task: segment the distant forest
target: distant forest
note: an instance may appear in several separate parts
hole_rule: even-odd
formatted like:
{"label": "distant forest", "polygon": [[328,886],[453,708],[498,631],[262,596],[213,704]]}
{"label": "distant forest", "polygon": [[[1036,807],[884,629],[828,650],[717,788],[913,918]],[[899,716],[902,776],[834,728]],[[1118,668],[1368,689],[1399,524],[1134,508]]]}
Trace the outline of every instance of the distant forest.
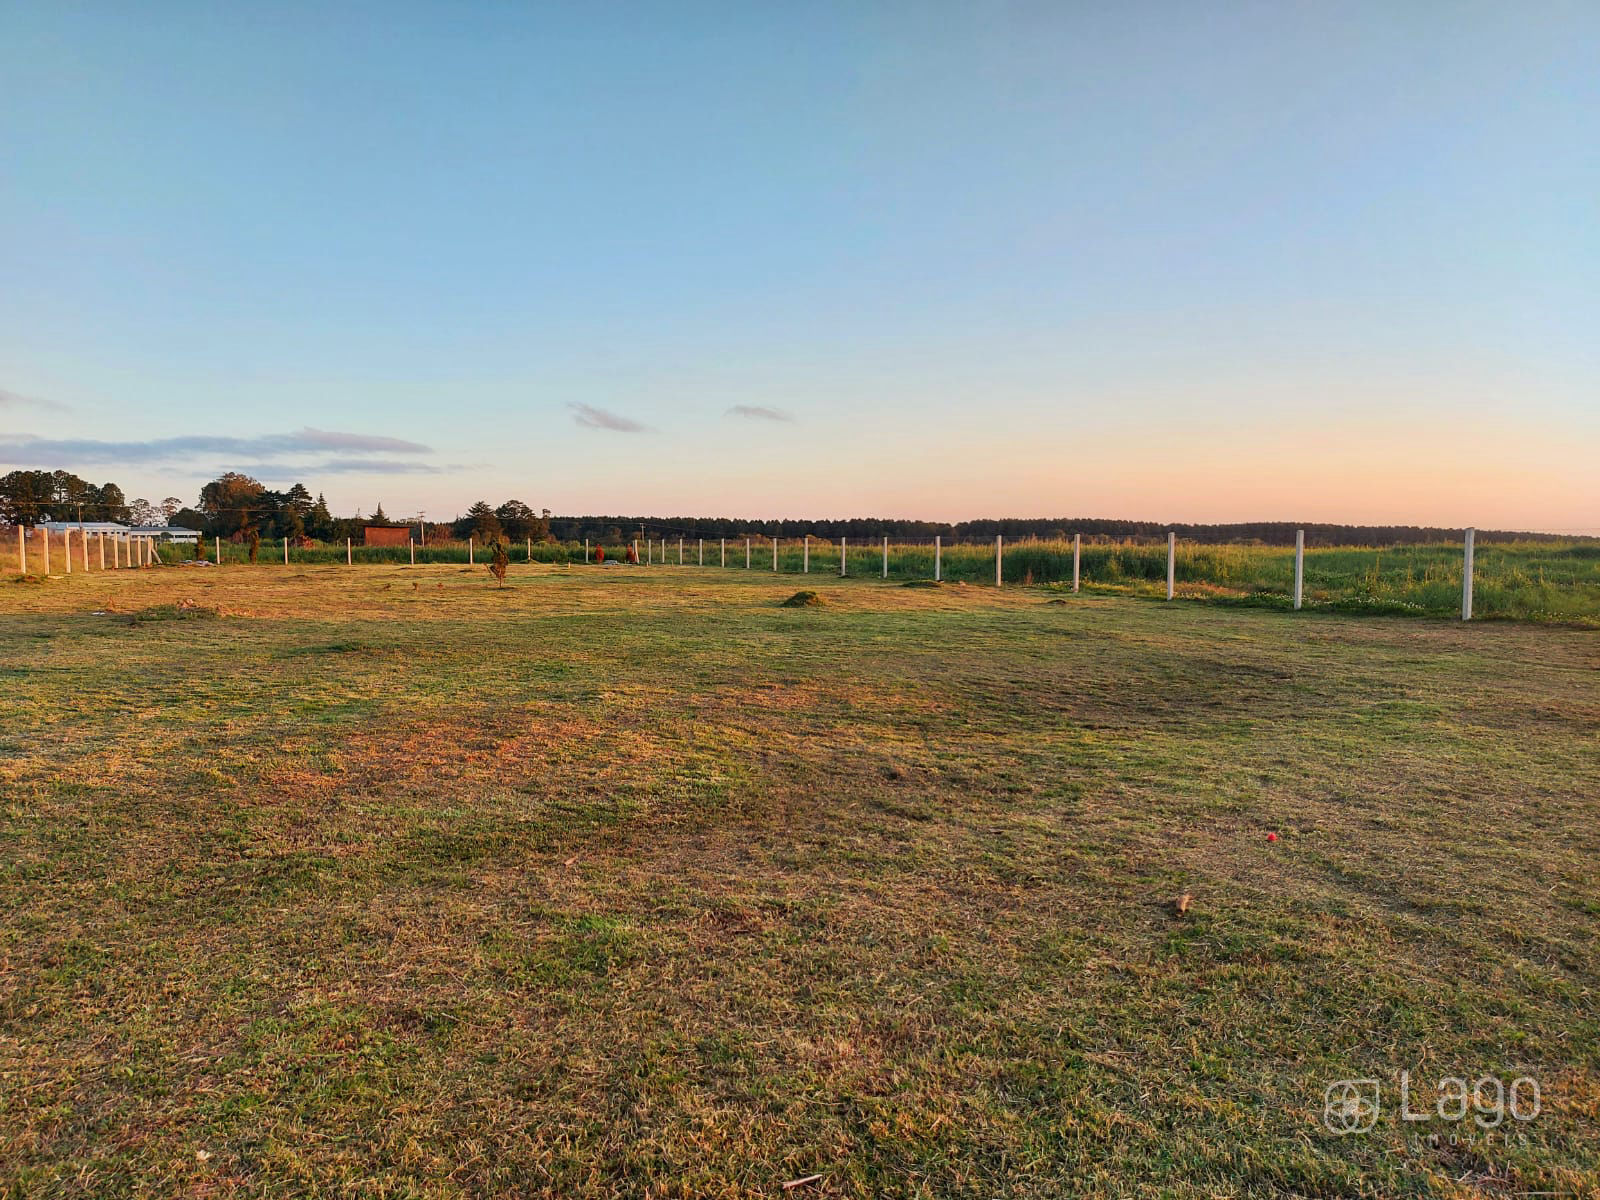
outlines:
{"label": "distant forest", "polygon": [[[494,506],[480,499],[454,520],[426,522],[426,541],[464,538],[576,542],[587,539],[616,543],[637,536],[695,539],[796,538],[807,535],[823,538],[930,540],[937,535],[951,543],[992,540],[998,533],[1010,539],[1065,539],[1076,533],[1095,540],[1162,540],[1170,529],[1182,539],[1207,543],[1293,544],[1296,529],[1304,529],[1309,545],[1398,545],[1460,540],[1463,529],[1420,526],[1277,522],[1198,524],[1090,518],[999,518],[950,523],[878,518],[755,520],[721,517],[557,516],[513,499]],[[157,505],[138,497],[130,501],[116,483],[95,484],[59,471],[15,471],[0,477],[0,523],[29,524],[42,520],[107,520],[197,528],[210,535],[246,540],[252,535],[340,541],[360,537],[366,525],[419,525],[419,517],[390,518],[379,504],[371,516],[335,517],[322,498],[299,483],[280,493],[247,476],[229,471],[204,486],[193,508],[170,496]],[[1572,535],[1479,529],[1482,540],[1573,541]]]}

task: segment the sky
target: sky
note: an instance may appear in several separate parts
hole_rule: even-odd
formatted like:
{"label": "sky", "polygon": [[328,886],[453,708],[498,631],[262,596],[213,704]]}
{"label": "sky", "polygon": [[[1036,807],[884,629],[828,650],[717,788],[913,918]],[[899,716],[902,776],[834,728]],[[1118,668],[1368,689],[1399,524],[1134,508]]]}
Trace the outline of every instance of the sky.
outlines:
{"label": "sky", "polygon": [[443,3],[105,4],[9,0],[0,24],[0,469],[59,467],[153,500],[194,494],[223,469],[323,492],[335,511],[450,518],[481,497],[573,513],[819,517],[1103,516],[1176,521],[1299,520],[1600,531],[1600,4],[1574,3],[1045,3],[565,4]]}

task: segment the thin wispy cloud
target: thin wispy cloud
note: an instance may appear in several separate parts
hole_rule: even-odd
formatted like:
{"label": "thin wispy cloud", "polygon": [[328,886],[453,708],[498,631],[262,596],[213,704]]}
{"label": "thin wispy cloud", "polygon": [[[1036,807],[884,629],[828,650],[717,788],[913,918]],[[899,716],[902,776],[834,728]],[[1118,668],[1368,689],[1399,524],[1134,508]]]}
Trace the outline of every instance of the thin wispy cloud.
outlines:
{"label": "thin wispy cloud", "polygon": [[69,406],[60,402],[27,396],[6,389],[0,388],[0,410],[30,408],[38,410],[64,412],[69,410]]}
{"label": "thin wispy cloud", "polygon": [[766,406],[740,404],[730,407],[725,415],[751,419],[779,422],[793,422],[793,415],[784,410]]}
{"label": "thin wispy cloud", "polygon": [[310,427],[305,427],[291,435],[299,447],[307,449],[336,450],[350,452],[378,452],[431,453],[431,447],[393,437],[321,430]]}
{"label": "thin wispy cloud", "polygon": [[152,463],[188,459],[199,456],[275,458],[288,455],[337,451],[347,455],[424,454],[433,452],[429,446],[394,437],[322,430],[308,427],[294,432],[245,438],[207,435],[190,435],[155,439],[115,441],[77,438],[61,439],[22,437],[0,440],[0,462],[31,465],[58,465],[62,463]]}
{"label": "thin wispy cloud", "polygon": [[637,421],[588,404],[573,403],[568,406],[574,412],[576,423],[585,427],[619,432],[634,433],[647,431],[649,427]]}
{"label": "thin wispy cloud", "polygon": [[265,481],[293,481],[326,475],[359,474],[386,475],[437,475],[462,469],[455,465],[446,467],[413,460],[396,460],[377,458],[350,458],[311,463],[268,463],[239,465],[230,468]]}

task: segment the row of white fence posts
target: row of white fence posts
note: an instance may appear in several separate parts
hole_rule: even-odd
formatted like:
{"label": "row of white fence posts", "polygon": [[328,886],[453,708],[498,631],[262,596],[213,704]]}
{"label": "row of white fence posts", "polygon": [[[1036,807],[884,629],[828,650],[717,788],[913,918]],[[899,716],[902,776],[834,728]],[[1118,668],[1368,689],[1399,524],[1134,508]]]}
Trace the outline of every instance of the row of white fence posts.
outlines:
{"label": "row of white fence posts", "polygon": [[[154,539],[146,537],[112,538],[112,568],[120,567],[119,541],[127,543],[127,566],[148,565],[155,561]],[[1474,579],[1475,529],[1468,527],[1464,534],[1464,560],[1461,620],[1472,620]],[[1295,611],[1303,609],[1305,540],[1303,529],[1296,531],[1294,557],[1292,604]],[[1169,530],[1166,581],[1166,599],[1174,600],[1176,534]],[[1073,534],[1072,592],[1080,591],[1081,534]],[[1003,584],[1003,535],[995,536],[995,586]],[[27,574],[27,541],[25,528],[17,526],[19,571]],[[934,581],[942,580],[942,536],[934,536]],[[50,573],[50,534],[40,529],[44,574]],[[65,573],[72,574],[71,529],[63,531]],[[90,571],[88,531],[80,531],[84,572]],[[889,537],[882,538],[882,578],[889,578]],[[840,576],[847,575],[847,539],[840,537]],[[105,533],[97,535],[100,570],[105,570]],[[809,573],[809,534],[803,537],[803,573]],[[221,536],[214,538],[214,563],[221,565]],[[778,571],[778,539],[772,539],[772,570]],[[752,566],[752,538],[746,537],[746,570]],[[469,565],[475,565],[475,538],[468,536]],[[411,565],[416,564],[416,539],[408,539]],[[726,537],[720,539],[720,563],[726,568]],[[284,565],[289,565],[290,538],[283,538]],[[347,565],[353,565],[353,540],[347,537]],[[684,539],[680,537],[678,549],[679,566],[684,562]],[[701,567],[704,562],[704,539],[699,539],[698,558]],[[667,545],[664,537],[661,542],[661,563],[666,563]],[[531,537],[527,542],[528,562],[533,562]],[[590,542],[585,538],[585,557],[588,561]],[[639,544],[636,538],[632,546],[637,560]],[[647,557],[651,554],[650,541],[646,541]]]}
{"label": "row of white fence posts", "polygon": [[[119,544],[125,543],[127,547],[127,567],[133,568],[136,555],[140,566],[151,565],[158,558],[152,537],[130,537],[121,539],[112,537],[112,569],[122,569]],[[48,530],[38,529],[43,574],[48,576],[51,569],[50,546],[50,534]],[[26,531],[20,524],[17,528],[18,564],[19,574],[27,575],[27,540]],[[62,533],[64,574],[73,574],[72,530],[65,529]],[[88,530],[79,530],[83,572],[90,573],[91,567]],[[103,531],[95,534],[100,571],[106,570],[105,535]]]}

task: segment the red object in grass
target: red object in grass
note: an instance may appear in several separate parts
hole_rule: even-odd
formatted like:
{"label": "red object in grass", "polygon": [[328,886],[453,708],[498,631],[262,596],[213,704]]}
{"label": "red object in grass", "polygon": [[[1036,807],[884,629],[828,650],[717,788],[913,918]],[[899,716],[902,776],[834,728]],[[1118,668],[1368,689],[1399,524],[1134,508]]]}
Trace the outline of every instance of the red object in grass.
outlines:
{"label": "red object in grass", "polygon": [[1267,842],[1276,842],[1278,839],[1278,835],[1274,832],[1269,832],[1267,835]]}
{"label": "red object in grass", "polygon": [[595,555],[595,561],[598,563],[604,563],[605,554],[603,546],[596,546]]}

